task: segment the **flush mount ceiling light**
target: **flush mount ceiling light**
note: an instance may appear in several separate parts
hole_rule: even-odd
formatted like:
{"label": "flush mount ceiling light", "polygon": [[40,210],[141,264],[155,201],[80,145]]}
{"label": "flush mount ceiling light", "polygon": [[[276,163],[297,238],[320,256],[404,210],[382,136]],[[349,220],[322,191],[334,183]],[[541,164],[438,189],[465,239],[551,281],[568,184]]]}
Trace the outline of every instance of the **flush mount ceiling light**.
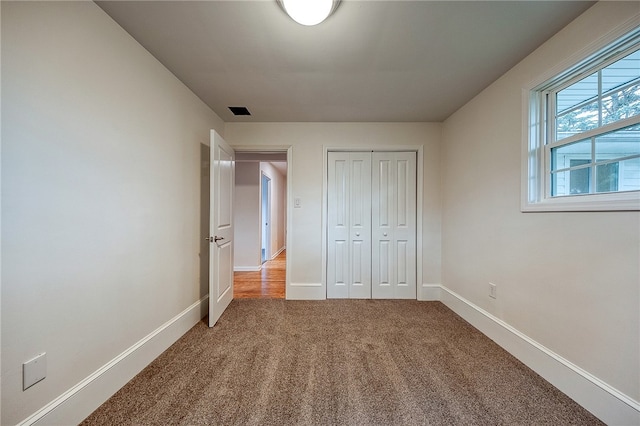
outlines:
{"label": "flush mount ceiling light", "polygon": [[277,0],[278,3],[283,9],[293,20],[302,25],[309,26],[317,25],[322,22],[334,12],[341,0]]}

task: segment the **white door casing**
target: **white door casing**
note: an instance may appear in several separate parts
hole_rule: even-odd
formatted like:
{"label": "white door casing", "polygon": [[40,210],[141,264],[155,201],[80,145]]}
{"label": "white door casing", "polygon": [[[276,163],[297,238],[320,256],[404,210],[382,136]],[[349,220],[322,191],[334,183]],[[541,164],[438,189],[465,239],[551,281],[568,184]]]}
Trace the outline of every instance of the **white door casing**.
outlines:
{"label": "white door casing", "polygon": [[372,273],[372,299],[416,299],[416,181],[416,152],[373,152],[372,160],[372,265],[374,265]]}
{"label": "white door casing", "polygon": [[371,152],[328,152],[328,252],[327,275],[327,298],[371,298]]}
{"label": "white door casing", "polygon": [[222,138],[218,133],[212,130],[211,137],[210,204],[210,252],[209,298],[209,326],[213,327],[233,298],[233,238],[234,234],[233,223],[233,201],[235,170],[234,151]]}

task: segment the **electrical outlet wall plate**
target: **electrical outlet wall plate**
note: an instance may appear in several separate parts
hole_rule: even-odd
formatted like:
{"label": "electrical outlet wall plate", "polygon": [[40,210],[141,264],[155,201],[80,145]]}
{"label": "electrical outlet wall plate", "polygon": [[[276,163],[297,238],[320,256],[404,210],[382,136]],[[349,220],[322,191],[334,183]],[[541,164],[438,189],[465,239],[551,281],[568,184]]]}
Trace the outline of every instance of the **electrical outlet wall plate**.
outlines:
{"label": "electrical outlet wall plate", "polygon": [[497,288],[496,284],[492,283],[489,283],[489,296],[494,299],[498,298],[497,297]]}
{"label": "electrical outlet wall plate", "polygon": [[46,353],[42,353],[30,360],[23,363],[23,390],[25,390],[44,379],[46,376]]}

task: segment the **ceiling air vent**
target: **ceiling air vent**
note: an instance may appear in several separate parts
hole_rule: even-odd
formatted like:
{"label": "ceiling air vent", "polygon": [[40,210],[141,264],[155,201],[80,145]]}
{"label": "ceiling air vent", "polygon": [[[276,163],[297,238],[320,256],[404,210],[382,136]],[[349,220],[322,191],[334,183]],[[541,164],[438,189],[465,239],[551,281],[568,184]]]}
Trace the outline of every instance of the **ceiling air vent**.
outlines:
{"label": "ceiling air vent", "polygon": [[231,112],[236,116],[250,116],[251,114],[247,108],[245,107],[228,107]]}

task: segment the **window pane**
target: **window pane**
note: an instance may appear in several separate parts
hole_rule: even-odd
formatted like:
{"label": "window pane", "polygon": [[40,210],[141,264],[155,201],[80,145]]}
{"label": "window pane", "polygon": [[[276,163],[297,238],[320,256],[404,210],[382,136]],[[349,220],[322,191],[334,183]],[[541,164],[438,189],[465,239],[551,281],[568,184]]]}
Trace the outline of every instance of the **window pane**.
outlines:
{"label": "window pane", "polygon": [[640,50],[639,50],[608,66],[602,70],[602,89],[603,93],[620,86],[628,83],[635,79],[640,78]]}
{"label": "window pane", "polygon": [[570,195],[568,186],[567,185],[569,181],[569,172],[561,172],[557,173],[551,173],[551,196],[561,196]]}
{"label": "window pane", "polygon": [[[555,172],[551,174],[552,180],[552,189],[551,187],[552,196],[560,196],[586,194],[589,193],[590,181],[591,167],[585,167],[579,169],[569,170],[561,172]],[[573,160],[577,162],[582,160]]]}
{"label": "window pane", "polygon": [[640,155],[640,125],[634,125],[619,130],[596,137],[595,141],[596,162],[603,161],[635,155]]}
{"label": "window pane", "polygon": [[597,166],[596,169],[596,192],[613,192],[618,190],[619,168],[619,163],[617,162],[615,163],[609,163]]}
{"label": "window pane", "polygon": [[603,112],[602,113],[603,125],[634,116],[640,115],[640,84],[636,84],[610,94],[604,97],[602,103]]}
{"label": "window pane", "polygon": [[562,146],[551,150],[551,170],[558,170],[575,166],[580,164],[573,164],[572,161],[577,160],[585,160],[589,163],[591,160],[591,139],[580,141]]}
{"label": "window pane", "polygon": [[[569,189],[571,194],[582,194],[589,193],[591,168],[587,167],[579,169],[569,171]],[[587,160],[571,160],[570,164],[573,167],[586,164],[590,162]]]}
{"label": "window pane", "polygon": [[[600,210],[606,210],[610,201],[612,210],[637,209],[637,201],[640,196],[640,30],[636,28],[624,36],[570,68],[564,70],[530,91],[529,106],[528,138],[523,140],[523,149],[529,154],[528,168],[523,168],[522,181],[528,183],[526,210],[556,211]],[[545,203],[551,197],[558,199]]]}
{"label": "window pane", "polygon": [[630,159],[619,162],[618,191],[631,191],[640,190],[640,157]]}
{"label": "window pane", "polygon": [[598,102],[595,101],[556,118],[556,140],[560,140],[573,135],[589,130],[597,128],[599,124],[598,119],[599,112],[598,109]]}
{"label": "window pane", "polygon": [[593,98],[597,97],[598,93],[598,78],[597,73],[595,73],[577,82],[557,93],[556,98],[556,109],[558,114],[579,104]]}

